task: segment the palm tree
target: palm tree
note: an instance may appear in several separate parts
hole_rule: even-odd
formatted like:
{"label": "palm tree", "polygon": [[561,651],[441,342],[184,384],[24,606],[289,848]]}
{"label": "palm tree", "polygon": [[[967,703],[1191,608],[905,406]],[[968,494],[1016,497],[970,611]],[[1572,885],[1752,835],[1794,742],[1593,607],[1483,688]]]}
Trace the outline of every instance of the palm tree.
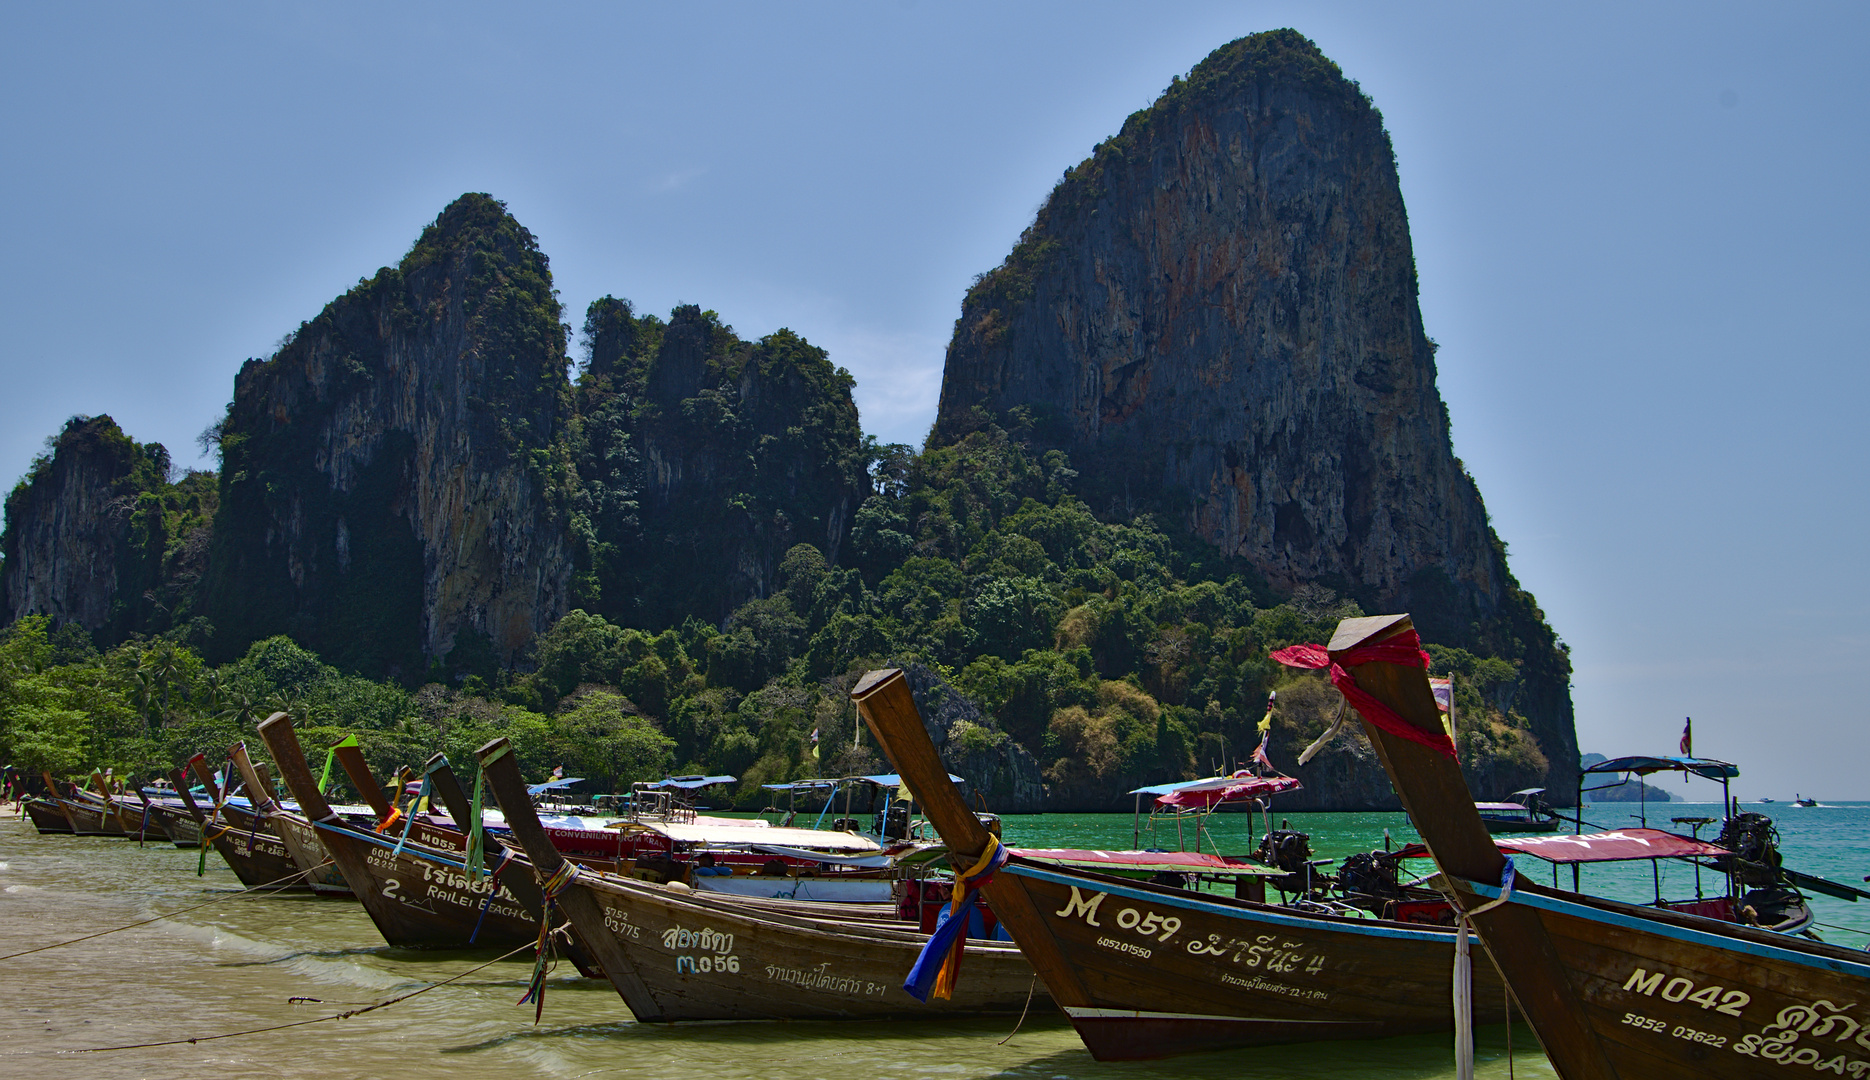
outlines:
{"label": "palm tree", "polygon": [[150,716],[151,706],[156,690],[155,681],[148,671],[140,668],[132,674],[132,695],[139,714],[147,729],[152,727]]}
{"label": "palm tree", "polygon": [[234,691],[225,695],[226,705],[216,714],[217,718],[232,719],[243,731],[257,724],[256,715],[263,704],[254,699],[252,695],[244,691]]}
{"label": "palm tree", "polygon": [[202,678],[207,690],[207,707],[210,714],[218,713],[222,706],[223,687],[222,682],[222,676],[219,670],[209,669]]}
{"label": "palm tree", "polygon": [[149,656],[150,675],[161,692],[163,723],[167,723],[170,717],[170,707],[173,684],[182,672],[174,643],[165,641]]}
{"label": "palm tree", "polygon": [[274,712],[284,712],[295,725],[302,725],[309,720],[307,704],[303,698],[296,698],[284,691],[279,691],[266,703]]}

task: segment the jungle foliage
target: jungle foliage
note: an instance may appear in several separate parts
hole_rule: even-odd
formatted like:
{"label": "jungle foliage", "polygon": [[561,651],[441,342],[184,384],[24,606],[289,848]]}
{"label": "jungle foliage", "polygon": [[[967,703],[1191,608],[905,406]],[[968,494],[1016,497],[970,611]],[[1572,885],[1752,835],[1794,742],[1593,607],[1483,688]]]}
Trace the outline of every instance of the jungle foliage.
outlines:
{"label": "jungle foliage", "polygon": [[[777,563],[769,591],[742,602],[719,622],[671,607],[652,620],[636,612],[571,611],[534,644],[530,671],[468,675],[412,689],[343,672],[283,636],[258,641],[239,659],[212,668],[174,634],[135,640],[98,653],[83,633],[22,619],[0,644],[0,760],[65,771],[105,764],[144,775],[203,748],[217,754],[273,709],[288,711],[305,727],[308,748],[357,732],[376,768],[387,771],[443,750],[457,761],[495,734],[512,737],[530,776],[559,765],[606,788],[674,770],[741,776],[737,805],[757,807],[762,782],[881,769],[844,695],[859,672],[884,663],[922,662],[978,703],[989,722],[957,735],[972,750],[1012,740],[1036,756],[1057,802],[1094,805],[1129,787],[1236,766],[1250,754],[1268,691],[1317,682],[1269,663],[1270,649],[1328,638],[1337,621],[1363,609],[1321,585],[1279,598],[1245,565],[1220,558],[1210,545],[1148,516],[1102,521],[1073,494],[1075,476],[1062,452],[1033,455],[1013,430],[989,423],[955,443],[917,453],[896,445],[868,450],[872,494],[856,508],[839,562],[811,544],[794,544]],[[1476,769],[1498,756],[1537,766],[1543,759],[1520,708],[1524,658],[1432,645],[1437,670],[1455,672],[1466,759]],[[674,547],[637,573],[677,575],[686,552]],[[1281,725],[1321,723],[1301,710]]]}

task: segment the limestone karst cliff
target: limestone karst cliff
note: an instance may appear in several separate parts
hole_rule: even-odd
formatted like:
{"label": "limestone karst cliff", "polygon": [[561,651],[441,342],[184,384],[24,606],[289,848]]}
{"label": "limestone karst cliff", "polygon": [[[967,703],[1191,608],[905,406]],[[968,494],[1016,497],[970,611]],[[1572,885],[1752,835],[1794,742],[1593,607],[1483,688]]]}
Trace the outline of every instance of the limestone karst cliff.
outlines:
{"label": "limestone karst cliff", "polygon": [[1389,137],[1373,104],[1307,38],[1283,29],[1242,38],[1216,51],[1064,176],[1006,261],[969,289],[949,347],[934,441],[948,442],[1009,413],[1031,427],[1039,444],[1068,451],[1094,510],[1122,513],[1148,508],[1172,515],[1227,554],[1245,559],[1277,589],[1321,581],[1357,598],[1369,610],[1410,610],[1429,640],[1515,654],[1522,705],[1551,761],[1575,760],[1567,661],[1549,628],[1512,579],[1475,484],[1452,453],[1448,416],[1435,384],[1435,349],[1422,324],[1408,223]]}
{"label": "limestone karst cliff", "polygon": [[72,418],[6,500],[6,529],[0,541],[0,620],[9,623],[25,615],[47,615],[57,624],[77,624],[105,641],[118,641],[133,630],[162,630],[187,617],[195,583],[206,564],[207,526],[216,502],[211,475],[192,472],[171,484],[169,452],[159,443],[137,444],[108,416]]}
{"label": "limestone karst cliff", "polygon": [[272,357],[243,365],[221,435],[223,491],[204,606],[217,631],[215,650],[232,656],[253,639],[285,631],[347,667],[408,677],[459,649],[509,662],[565,610],[572,565],[561,493],[570,470],[561,449],[570,407],[565,334],[546,259],[528,232],[488,195],[464,195],[443,211],[397,267],[382,270],[327,306]]}
{"label": "limestone karst cliff", "polygon": [[581,485],[579,504],[591,573],[580,578],[579,606],[634,625],[675,625],[692,615],[717,624],[744,602],[773,592],[780,560],[797,544],[810,544],[836,565],[857,504],[869,493],[868,453],[851,393],[854,380],[821,350],[786,328],[746,342],[714,312],[692,305],[677,306],[666,324],[652,315],[636,315],[628,302],[607,296],[591,304],[584,329],[589,356],[578,385],[578,420],[573,441]]}

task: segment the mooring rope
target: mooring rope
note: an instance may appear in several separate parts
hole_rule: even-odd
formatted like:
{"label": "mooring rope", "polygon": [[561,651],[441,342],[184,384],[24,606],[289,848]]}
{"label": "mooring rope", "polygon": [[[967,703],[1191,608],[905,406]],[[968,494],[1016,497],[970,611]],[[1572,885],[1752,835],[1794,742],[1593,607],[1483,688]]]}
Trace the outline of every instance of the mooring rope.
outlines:
{"label": "mooring rope", "polygon": [[408,993],[376,1002],[362,1007],[311,1019],[211,1035],[123,1045],[83,1048],[74,1050],[30,1051],[25,1053],[77,1054],[110,1052],[181,1045],[194,1045],[200,1043],[307,1026],[332,1020],[348,1019],[402,1002],[433,989],[450,984],[505,960],[531,947],[529,943],[450,978],[426,985]]}
{"label": "mooring rope", "polygon": [[999,1041],[997,1045],[1005,1045],[1021,1028],[1029,1010],[1032,999],[1036,990],[1037,973],[1035,972],[1032,983],[1029,987],[1029,994],[1015,1027],[1008,1035]]}
{"label": "mooring rope", "polygon": [[281,889],[288,887],[289,883],[310,873],[319,867],[299,871],[275,881],[254,886],[208,901],[107,930],[73,939],[22,951],[0,957],[0,962],[89,940],[156,922],[184,913],[223,902],[277,886]]}

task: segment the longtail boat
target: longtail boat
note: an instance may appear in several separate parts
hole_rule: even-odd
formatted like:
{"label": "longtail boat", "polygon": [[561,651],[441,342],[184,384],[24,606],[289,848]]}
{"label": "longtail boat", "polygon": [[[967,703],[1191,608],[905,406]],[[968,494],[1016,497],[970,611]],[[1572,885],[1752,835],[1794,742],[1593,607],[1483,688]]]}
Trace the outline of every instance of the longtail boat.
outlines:
{"label": "longtail boat", "polygon": [[980,942],[967,962],[970,986],[947,1001],[923,1004],[904,992],[901,984],[928,938],[907,925],[853,918],[842,911],[824,919],[788,913],[784,901],[705,896],[679,884],[658,885],[581,869],[559,856],[533,810],[507,740],[498,738],[478,751],[483,771],[505,811],[506,821],[550,895],[597,955],[605,973],[639,1022],[730,1020],[859,1019],[1017,1013],[1028,1006],[1047,1007],[1031,965],[1009,944]]}
{"label": "longtail boat", "polygon": [[1870,1077],[1870,959],[1863,952],[1678,911],[1627,904],[1527,882],[1487,835],[1436,712],[1413,624],[1406,614],[1343,620],[1313,667],[1331,666],[1333,682],[1352,700],[1395,787],[1460,905],[1494,955],[1557,1072],[1565,1080],[1713,1080],[1821,1074]]}
{"label": "longtail boat", "polygon": [[[69,796],[54,796],[70,819],[74,836],[96,836],[121,837],[125,835],[122,825],[100,800],[74,784]],[[93,773],[91,782],[99,784],[103,782],[101,773]]]}
{"label": "longtail boat", "polygon": [[46,786],[46,795],[42,797],[36,796],[25,800],[21,805],[40,834],[61,834],[70,835],[74,833],[74,824],[58,796],[58,783],[48,770],[40,773]]}
{"label": "longtail boat", "polygon": [[249,815],[245,818],[248,828],[236,829],[226,814],[231,796],[219,786],[203,755],[195,754],[187,764],[212,802],[205,812],[195,800],[185,775],[179,770],[171,774],[179,795],[200,829],[205,842],[221,855],[243,885],[249,888],[266,885],[295,892],[312,890],[282,840],[269,830],[260,829],[258,820]]}
{"label": "longtail boat", "polygon": [[288,812],[272,799],[272,780],[252,759],[243,741],[232,748],[229,757],[245,784],[250,807],[241,807],[226,799],[220,810],[235,830],[255,834],[262,829],[270,831],[280,839],[313,892],[318,895],[339,899],[351,896],[354,889],[330,855],[317,832],[302,818]]}
{"label": "longtail boat", "polygon": [[510,949],[539,938],[538,911],[526,908],[506,881],[518,860],[493,850],[494,864],[487,873],[468,874],[462,851],[432,847],[418,841],[360,828],[335,813],[312,775],[286,713],[274,713],[258,729],[302,813],[277,812],[275,819],[314,836],[330,855],[388,944],[394,947]]}
{"label": "longtail boat", "polygon": [[198,825],[178,797],[174,800],[165,799],[161,801],[151,800],[149,807],[152,822],[157,822],[175,847],[188,849],[197,848],[202,844],[202,834]]}
{"label": "longtail boat", "polygon": [[[1016,851],[982,888],[992,909],[1033,964],[1095,1058],[1106,1060],[1152,1058],[1190,1051],[1319,1040],[1364,1039],[1451,1029],[1455,1019],[1449,988],[1455,953],[1455,934],[1447,928],[1309,912],[1129,880],[1023,856]],[[903,673],[888,668],[865,676],[851,692],[857,708],[962,866],[972,864],[998,842],[962,800],[927,735]],[[1505,1019],[1502,984],[1487,971],[1476,973],[1475,1005],[1483,1020]],[[964,969],[959,986],[973,976]]]}
{"label": "longtail boat", "polygon": [[70,818],[66,814],[61,804],[54,801],[40,798],[35,796],[27,799],[21,804],[26,814],[39,833],[71,835],[74,831]]}

